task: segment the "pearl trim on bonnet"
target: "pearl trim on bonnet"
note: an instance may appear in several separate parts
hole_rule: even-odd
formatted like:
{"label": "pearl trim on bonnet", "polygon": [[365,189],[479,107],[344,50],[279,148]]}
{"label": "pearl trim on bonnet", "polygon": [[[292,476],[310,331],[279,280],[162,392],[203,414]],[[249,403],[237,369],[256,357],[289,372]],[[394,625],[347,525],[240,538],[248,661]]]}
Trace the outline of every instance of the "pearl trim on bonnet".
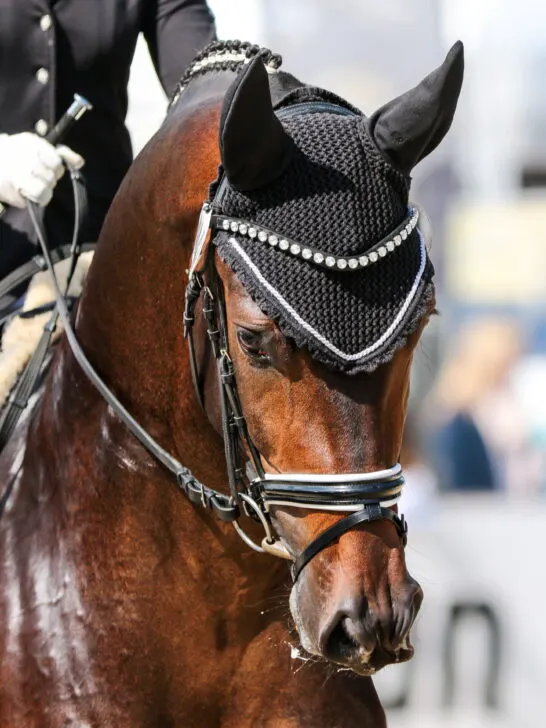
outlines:
{"label": "pearl trim on bonnet", "polygon": [[295,257],[299,257],[318,266],[339,271],[352,271],[364,268],[375,263],[389,254],[402,244],[413,231],[417,225],[419,217],[419,211],[415,208],[409,208],[409,214],[395,231],[371,248],[360,254],[342,257],[335,256],[307,245],[303,245],[288,239],[268,229],[247,221],[222,215],[213,215],[211,221],[211,228],[238,234],[267,244],[271,247],[279,249]]}

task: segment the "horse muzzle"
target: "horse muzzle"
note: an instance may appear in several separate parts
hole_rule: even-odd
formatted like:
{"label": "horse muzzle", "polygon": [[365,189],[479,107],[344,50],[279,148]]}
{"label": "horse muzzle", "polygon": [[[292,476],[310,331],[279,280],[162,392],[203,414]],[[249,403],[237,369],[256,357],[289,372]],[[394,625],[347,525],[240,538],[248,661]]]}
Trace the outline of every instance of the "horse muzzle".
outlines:
{"label": "horse muzzle", "polygon": [[403,582],[396,585],[396,590],[384,589],[391,594],[390,598],[380,605],[376,600],[366,597],[362,584],[342,582],[337,588],[323,586],[332,580],[312,571],[305,576],[301,584],[295,585],[290,598],[290,607],[302,645],[309,652],[352,670],[360,675],[372,675],[389,664],[405,662],[412,658],[414,650],[410,638],[411,629],[422,602],[423,594],[419,585],[407,575]]}

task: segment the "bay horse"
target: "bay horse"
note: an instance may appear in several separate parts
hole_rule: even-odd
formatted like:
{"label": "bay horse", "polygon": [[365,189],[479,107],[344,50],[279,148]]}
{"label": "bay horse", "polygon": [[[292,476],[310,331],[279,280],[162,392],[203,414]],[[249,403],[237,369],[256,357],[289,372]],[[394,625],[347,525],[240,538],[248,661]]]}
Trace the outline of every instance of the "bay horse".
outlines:
{"label": "bay horse", "polygon": [[[212,241],[218,230],[248,238],[248,251],[265,240],[288,265],[318,264],[312,271],[338,284],[344,268],[379,267],[403,251],[402,240],[416,241],[422,276],[426,259],[412,207],[387,242],[356,259],[321,254],[321,231],[306,219],[310,249],[291,241],[282,246],[273,230],[219,213],[221,191],[257,199],[254,190],[270,189],[291,163],[308,164],[287,132],[280,108],[292,109],[292,122],[306,129],[330,116],[362,136],[363,117],[332,94],[326,97],[278,70],[279,57],[255,46],[233,42],[212,45],[198,57],[184,77],[162,127],[132,164],[107,217],[71,330],[60,341],[44,385],[3,454],[0,463],[3,511],[0,523],[0,725],[4,728],[57,728],[61,726],[171,727],[380,728],[387,722],[370,677],[382,666],[412,657],[409,632],[423,595],[407,571],[404,557],[405,525],[395,506],[403,481],[397,462],[403,433],[412,354],[434,305],[431,284],[413,291],[413,324],[373,368],[347,373],[327,364],[311,346],[303,346],[249,294],[249,282]],[[413,90],[386,105],[365,123],[377,164],[396,166],[396,178],[408,180],[411,167],[437,145],[451,124],[462,79],[462,45],[456,44],[442,65]],[[331,175],[335,191],[347,192],[342,175]],[[292,586],[285,562],[277,556],[292,560]],[[387,302],[395,295],[386,281]]]}

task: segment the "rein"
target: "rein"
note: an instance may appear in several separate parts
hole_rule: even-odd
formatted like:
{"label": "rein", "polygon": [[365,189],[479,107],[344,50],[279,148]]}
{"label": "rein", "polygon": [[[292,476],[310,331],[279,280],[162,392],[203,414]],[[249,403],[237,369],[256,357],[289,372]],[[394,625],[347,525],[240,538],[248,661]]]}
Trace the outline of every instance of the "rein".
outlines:
{"label": "rein", "polygon": [[[202,297],[202,312],[216,362],[221,396],[222,426],[230,495],[209,488],[194,477],[190,470],[159,445],[153,437],[136,421],[95,370],[78,341],[70,319],[70,314],[54,270],[52,258],[47,246],[46,233],[36,205],[28,201],[28,210],[42,250],[42,254],[53,281],[58,314],[63,324],[69,345],[75,358],[90,381],[117,415],[151,455],[173,474],[178,487],[191,502],[211,511],[220,520],[232,523],[245,543],[255,550],[292,560],[291,574],[295,583],[303,567],[321,551],[349,530],[360,524],[380,520],[389,520],[395,525],[405,545],[407,530],[406,522],[388,507],[396,503],[402,491],[404,481],[400,465],[373,473],[349,474],[270,474],[264,472],[259,453],[250,436],[238,395],[233,364],[228,352],[227,323],[221,282],[214,266],[211,245],[206,249],[204,266],[198,271],[199,251],[204,246],[199,237],[208,238],[208,226],[201,216],[186,296],[184,316],[184,334],[189,342],[191,369],[198,398],[202,403],[192,334],[196,302]],[[270,507],[280,505],[351,513],[326,530],[295,558],[275,536],[269,514]],[[262,523],[266,534],[260,545],[253,542],[238,523],[242,511]],[[244,468],[241,442],[245,442],[252,461],[252,467]],[[205,217],[211,213],[205,208]]]}
{"label": "rein", "polygon": [[[55,301],[27,311],[22,310],[23,303],[16,302],[3,307],[0,311],[0,326],[12,318],[14,314],[23,319],[51,311],[51,316],[44,326],[39,342],[33,354],[7,399],[0,415],[0,452],[6,446],[31,398],[44,371],[44,367],[58,322],[58,314]],[[73,190],[75,215],[72,240],[70,244],[59,246],[49,252],[50,262],[54,264],[70,258],[69,269],[63,299],[71,305],[74,301],[67,295],[81,254],[95,249],[95,243],[82,243],[82,235],[87,217],[88,207],[86,188],[81,174],[78,170],[70,169],[70,177]],[[38,273],[49,268],[44,256],[36,255],[28,262],[13,271],[0,282],[0,300]],[[4,510],[0,505],[0,516]]]}
{"label": "rein", "polygon": [[132,433],[157,460],[174,475],[178,486],[191,502],[211,509],[220,520],[231,522],[239,516],[239,510],[236,504],[232,504],[229,497],[202,484],[175,458],[162,448],[132,416],[106,384],[93,367],[78,341],[72,325],[69,312],[58,282],[46,240],[46,233],[38,212],[38,206],[29,201],[27,207],[48,269],[51,275],[54,288],[59,316],[63,324],[69,345],[75,358],[90,381]]}

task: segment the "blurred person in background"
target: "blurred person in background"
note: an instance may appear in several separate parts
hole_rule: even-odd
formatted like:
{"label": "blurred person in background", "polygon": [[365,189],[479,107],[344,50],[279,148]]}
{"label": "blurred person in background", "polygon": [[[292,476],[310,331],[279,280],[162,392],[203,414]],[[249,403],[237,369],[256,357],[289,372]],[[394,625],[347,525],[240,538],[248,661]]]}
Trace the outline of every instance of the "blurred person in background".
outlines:
{"label": "blurred person in background", "polygon": [[502,318],[483,318],[474,320],[465,326],[460,333],[453,353],[444,366],[429,398],[428,406],[429,424],[431,428],[431,455],[435,468],[439,475],[441,488],[447,490],[493,490],[498,489],[514,492],[537,490],[541,459],[532,444],[528,425],[513,382],[513,374],[523,354],[523,343],[519,329],[515,323]]}
{"label": "blurred person in background", "polygon": [[[110,204],[132,160],[131,142],[125,123],[128,102],[127,90],[130,68],[138,35],[143,32],[157,74],[165,92],[170,94],[194,56],[215,38],[214,18],[204,0],[34,0],[3,0],[0,4],[0,201],[12,206],[0,220],[0,279],[35,255],[37,250],[29,219],[24,208],[26,197],[43,206],[51,202],[45,212],[45,224],[52,247],[70,241],[74,215],[72,190],[68,179],[61,180],[64,160],[79,168],[84,162],[89,202],[89,216],[86,240],[96,240]],[[73,100],[74,93],[79,93],[92,103],[94,109],[71,129],[65,141],[68,147],[53,147],[44,138]]]}

